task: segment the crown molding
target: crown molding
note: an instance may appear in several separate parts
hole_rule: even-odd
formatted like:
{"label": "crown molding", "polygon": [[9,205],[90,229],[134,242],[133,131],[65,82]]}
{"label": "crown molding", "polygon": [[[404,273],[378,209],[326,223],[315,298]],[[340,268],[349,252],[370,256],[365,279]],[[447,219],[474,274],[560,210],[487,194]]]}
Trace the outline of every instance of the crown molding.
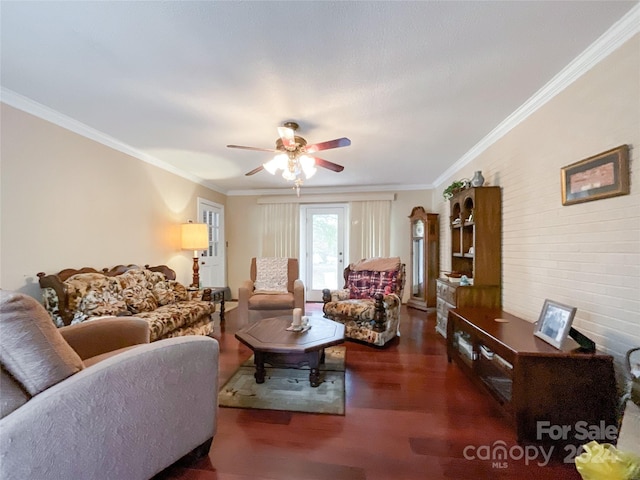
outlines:
{"label": "crown molding", "polygon": [[540,108],[586,73],[630,39],[640,32],[640,4],[638,4],[610,28],[515,111],[504,120],[434,181],[434,185],[437,187],[470,162]]}
{"label": "crown molding", "polygon": [[131,146],[119,140],[37,102],[4,87],[0,87],[0,101],[8,105],[45,120],[49,122],[118,151],[198,184],[202,185],[219,193],[227,194],[217,186],[201,178],[179,169]]}

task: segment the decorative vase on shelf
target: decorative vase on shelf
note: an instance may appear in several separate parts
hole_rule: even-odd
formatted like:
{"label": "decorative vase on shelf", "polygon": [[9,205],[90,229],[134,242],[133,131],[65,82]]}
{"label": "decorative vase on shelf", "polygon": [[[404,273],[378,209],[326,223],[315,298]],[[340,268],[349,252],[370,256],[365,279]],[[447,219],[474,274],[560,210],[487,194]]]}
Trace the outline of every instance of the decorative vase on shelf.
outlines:
{"label": "decorative vase on shelf", "polygon": [[474,187],[479,187],[483,185],[485,180],[483,176],[481,171],[475,171],[475,173],[471,181],[471,186]]}

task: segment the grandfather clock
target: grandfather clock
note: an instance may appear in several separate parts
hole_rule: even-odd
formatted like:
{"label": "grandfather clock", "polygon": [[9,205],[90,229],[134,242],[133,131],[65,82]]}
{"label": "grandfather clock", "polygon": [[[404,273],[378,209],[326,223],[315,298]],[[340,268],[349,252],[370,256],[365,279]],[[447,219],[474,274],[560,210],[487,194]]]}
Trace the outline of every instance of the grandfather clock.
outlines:
{"label": "grandfather clock", "polygon": [[423,207],[418,206],[413,208],[409,217],[411,233],[411,264],[412,268],[410,290],[410,296],[407,302],[408,307],[424,310],[436,307],[436,280],[439,274],[439,237],[438,214],[426,212]]}

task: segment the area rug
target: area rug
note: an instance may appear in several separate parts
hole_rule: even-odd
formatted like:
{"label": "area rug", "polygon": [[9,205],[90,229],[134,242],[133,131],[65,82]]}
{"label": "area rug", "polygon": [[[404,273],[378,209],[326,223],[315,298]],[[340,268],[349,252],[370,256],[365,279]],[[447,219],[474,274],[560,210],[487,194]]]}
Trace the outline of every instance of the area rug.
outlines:
{"label": "area rug", "polygon": [[257,384],[254,377],[255,369],[253,356],[244,362],[219,392],[219,406],[224,407],[262,409],[340,415],[344,415],[345,407],[345,360],[346,346],[330,347],[325,350],[325,364],[320,366],[321,384],[317,387],[311,387],[309,381],[309,368],[274,368],[266,366],[265,383]]}

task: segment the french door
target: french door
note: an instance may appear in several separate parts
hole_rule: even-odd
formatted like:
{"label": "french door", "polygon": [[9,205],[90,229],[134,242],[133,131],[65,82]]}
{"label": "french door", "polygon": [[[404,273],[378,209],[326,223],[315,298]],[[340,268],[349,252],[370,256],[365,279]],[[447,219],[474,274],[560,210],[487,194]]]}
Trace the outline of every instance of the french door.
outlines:
{"label": "french door", "polygon": [[213,286],[218,287],[226,286],[226,246],[224,228],[224,206],[198,197],[198,217],[200,222],[207,224],[209,235],[209,245],[207,250],[201,252],[199,273],[202,286],[209,287]]}
{"label": "french door", "polygon": [[345,220],[348,216],[348,206],[344,204],[326,205],[301,205],[301,248],[301,276],[305,284],[307,301],[322,301],[322,292],[323,288],[336,289],[344,287],[343,271],[345,267],[344,259],[349,258],[345,249],[348,244],[346,240],[348,233],[345,227]]}

